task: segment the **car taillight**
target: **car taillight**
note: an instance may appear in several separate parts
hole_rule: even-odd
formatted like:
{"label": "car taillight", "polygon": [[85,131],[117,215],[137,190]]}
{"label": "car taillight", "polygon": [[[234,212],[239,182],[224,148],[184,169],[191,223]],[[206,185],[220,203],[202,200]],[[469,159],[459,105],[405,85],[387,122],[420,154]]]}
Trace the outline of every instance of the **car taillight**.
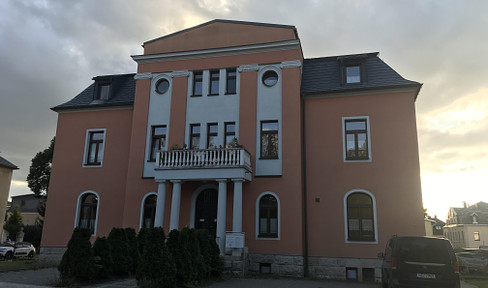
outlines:
{"label": "car taillight", "polygon": [[457,274],[459,274],[459,262],[456,260],[455,259],[454,266],[454,272]]}
{"label": "car taillight", "polygon": [[393,257],[391,257],[391,269],[397,269],[397,262],[395,258]]}

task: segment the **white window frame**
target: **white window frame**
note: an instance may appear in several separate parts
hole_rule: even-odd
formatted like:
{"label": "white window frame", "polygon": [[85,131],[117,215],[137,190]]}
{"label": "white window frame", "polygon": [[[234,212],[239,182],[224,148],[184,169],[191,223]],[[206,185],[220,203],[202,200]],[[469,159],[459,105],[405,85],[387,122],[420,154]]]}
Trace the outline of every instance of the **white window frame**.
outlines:
{"label": "white window frame", "polygon": [[[352,162],[350,163],[359,162],[372,162],[371,146],[372,146],[371,142],[370,124],[370,120],[369,116],[356,116],[352,117],[342,117],[342,138],[343,146],[342,144],[343,152],[343,161],[346,162]],[[366,120],[367,135],[368,147],[368,159],[360,160],[361,159],[353,160],[347,160],[346,153],[346,140],[345,135],[346,137],[346,121],[348,120]]]}
{"label": "white window frame", "polygon": [[140,219],[139,228],[140,230],[143,226],[143,224],[144,218],[143,220],[144,212],[144,205],[147,198],[148,197],[154,195],[157,197],[157,192],[150,192],[145,195],[144,196],[142,199],[140,213]]}
{"label": "white window frame", "polygon": [[[255,226],[255,239],[258,240],[280,240],[281,230],[281,207],[280,200],[278,196],[278,195],[273,192],[269,191],[267,191],[262,193],[257,197],[256,204],[256,212],[255,219],[256,217]],[[276,198],[278,207],[277,206],[278,212],[278,228],[277,237],[275,238],[263,237],[259,237],[259,209],[260,211],[259,203],[261,199],[261,198],[266,195],[270,195]]]}
{"label": "white window frame", "polygon": [[[106,128],[99,128],[97,129],[87,129],[86,132],[85,141],[85,145],[82,166],[87,168],[92,167],[103,167],[103,162],[105,154],[106,133]],[[90,133],[93,132],[103,132],[103,142],[102,144],[103,152],[101,156],[101,160],[99,165],[92,165],[88,164],[88,160],[89,154],[88,156],[89,147]]]}
{"label": "white window frame", "polygon": [[97,198],[98,199],[97,204],[96,218],[95,219],[94,232],[91,236],[95,236],[97,232],[98,219],[100,207],[100,203],[101,199],[98,193],[92,190],[88,190],[83,192],[78,196],[77,203],[75,217],[74,228],[75,228],[79,227],[79,223],[80,211],[81,200],[85,194],[94,194]]}
{"label": "white window frame", "polygon": [[[344,202],[344,223],[345,243],[360,244],[378,244],[378,232],[377,215],[377,211],[376,200],[373,194],[370,192],[366,190],[362,189],[354,189],[349,191],[345,194],[343,202]],[[354,193],[362,193],[366,194],[371,197],[372,201],[373,215],[375,241],[349,241],[348,238],[348,225],[347,204],[347,200],[349,196]]]}

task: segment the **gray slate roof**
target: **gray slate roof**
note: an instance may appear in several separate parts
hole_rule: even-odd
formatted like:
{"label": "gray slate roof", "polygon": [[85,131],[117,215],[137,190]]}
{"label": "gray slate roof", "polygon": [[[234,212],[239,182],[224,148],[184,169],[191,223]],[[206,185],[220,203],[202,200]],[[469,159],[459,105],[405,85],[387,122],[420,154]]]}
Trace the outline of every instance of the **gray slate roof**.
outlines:
{"label": "gray slate roof", "polygon": [[452,207],[455,211],[457,215],[457,224],[473,224],[473,214],[476,214],[476,219],[479,224],[488,224],[488,203],[484,202],[479,202],[466,208]]}
{"label": "gray slate roof", "polygon": [[[378,57],[378,52],[363,54],[338,56],[308,59],[304,59],[301,89],[302,94],[311,94],[326,93],[358,90],[396,87],[401,86],[417,86],[420,90],[421,84],[417,82],[405,79]],[[361,83],[347,84],[342,84],[341,73],[341,60],[349,61],[353,60],[358,61],[362,61],[364,71],[363,78]]]}
{"label": "gray slate roof", "polygon": [[19,169],[18,167],[4,158],[0,156],[0,166],[3,167],[9,168],[12,169]]}
{"label": "gray slate roof", "polygon": [[93,101],[95,94],[95,82],[88,86],[85,90],[69,101],[60,105],[53,107],[52,110],[56,111],[79,108],[91,108],[113,106],[119,106],[132,105],[134,101],[135,89],[135,84],[134,73],[130,74],[110,75],[98,76],[92,79],[112,79],[112,97],[106,101],[98,100]]}

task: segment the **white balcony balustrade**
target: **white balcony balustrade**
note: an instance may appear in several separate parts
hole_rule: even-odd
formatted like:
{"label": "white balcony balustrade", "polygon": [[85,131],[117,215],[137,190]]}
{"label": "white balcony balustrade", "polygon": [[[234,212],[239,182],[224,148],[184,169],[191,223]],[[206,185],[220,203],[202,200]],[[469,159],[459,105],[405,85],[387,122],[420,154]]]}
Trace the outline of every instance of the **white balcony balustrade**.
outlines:
{"label": "white balcony balustrade", "polygon": [[251,158],[249,153],[243,148],[223,148],[221,149],[187,150],[179,150],[161,151],[157,153],[156,164],[155,169],[174,169],[209,168],[209,169],[216,168],[244,168],[249,171],[251,170]]}

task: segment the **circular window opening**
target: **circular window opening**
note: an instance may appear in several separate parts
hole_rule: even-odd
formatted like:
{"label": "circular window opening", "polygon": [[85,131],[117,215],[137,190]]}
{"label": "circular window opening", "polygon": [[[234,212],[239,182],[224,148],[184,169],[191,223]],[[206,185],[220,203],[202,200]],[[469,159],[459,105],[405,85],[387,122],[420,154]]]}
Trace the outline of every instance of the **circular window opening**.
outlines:
{"label": "circular window opening", "polygon": [[278,76],[276,72],[271,70],[266,72],[263,75],[262,80],[265,86],[271,87],[273,86],[277,83],[278,79]]}
{"label": "circular window opening", "polygon": [[159,94],[163,94],[166,93],[169,88],[169,81],[166,79],[161,79],[157,82],[156,86],[156,90]]}

